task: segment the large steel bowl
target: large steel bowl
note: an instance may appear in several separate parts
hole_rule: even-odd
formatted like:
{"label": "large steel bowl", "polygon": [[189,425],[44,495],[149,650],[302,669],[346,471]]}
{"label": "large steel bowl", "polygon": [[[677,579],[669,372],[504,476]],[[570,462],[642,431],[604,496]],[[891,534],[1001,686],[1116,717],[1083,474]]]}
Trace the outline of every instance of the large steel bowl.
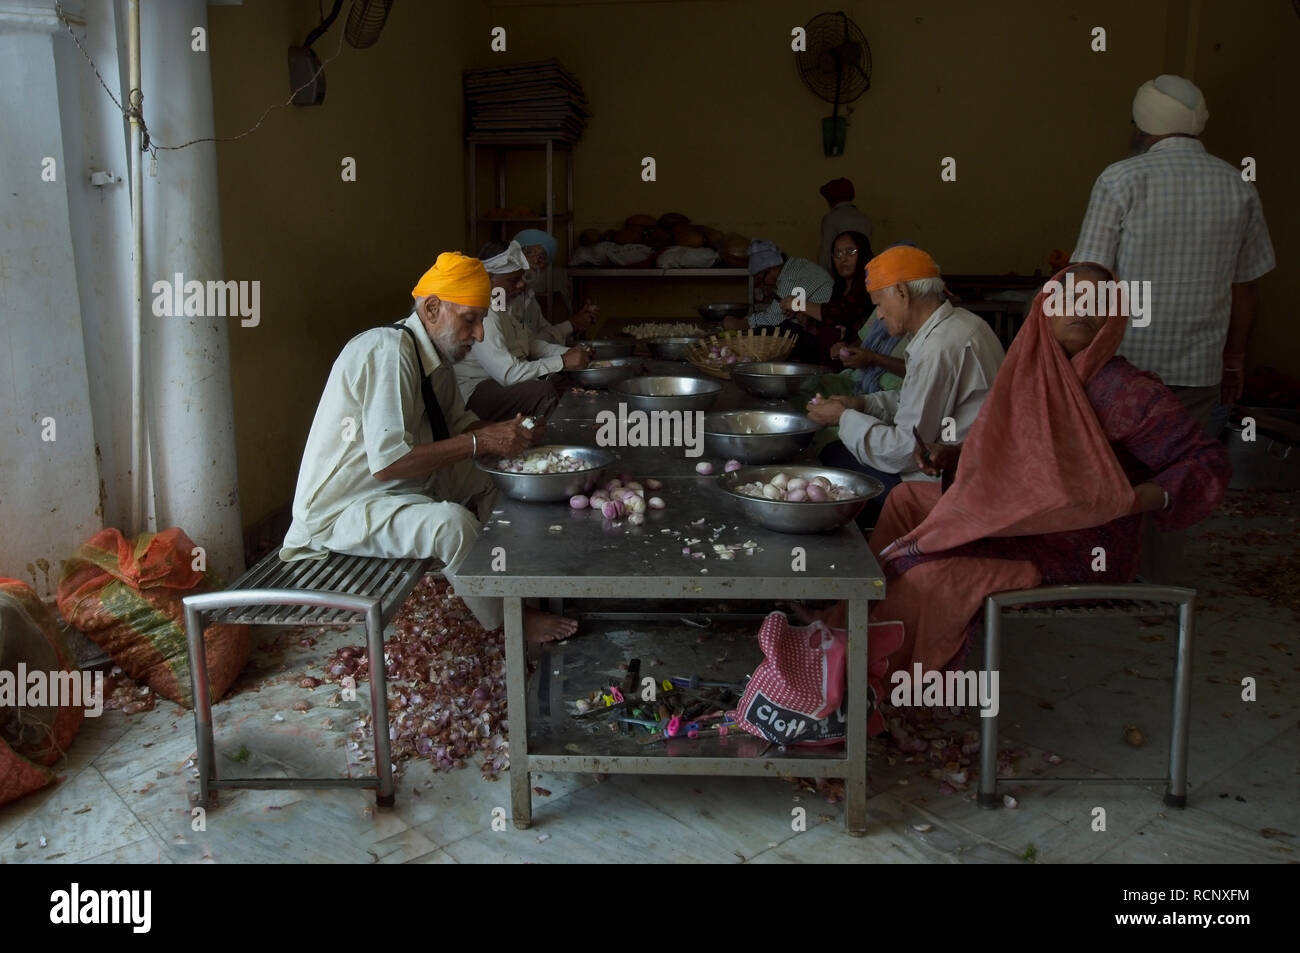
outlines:
{"label": "large steel bowl", "polygon": [[744,317],[750,314],[753,309],[745,303],[735,302],[726,302],[701,305],[697,307],[697,311],[705,320],[714,321],[721,321],[727,317]]}
{"label": "large steel bowl", "polygon": [[566,372],[576,385],[586,388],[604,388],[632,376],[639,370],[641,363],[639,358],[626,357],[607,360],[606,366],[585,368]]}
{"label": "large steel bowl", "polygon": [[564,501],[576,494],[587,494],[596,487],[605,469],[615,462],[616,456],[608,450],[583,446],[550,445],[528,449],[521,456],[525,457],[554,451],[578,458],[586,464],[583,469],[565,473],[543,474],[512,473],[499,469],[500,457],[486,457],[476,461],[477,467],[487,473],[506,496],[520,501],[543,503]]}
{"label": "large steel bowl", "polygon": [[610,390],[634,409],[649,411],[687,411],[706,410],[714,403],[722,388],[721,382],[697,377],[647,376],[630,378],[613,386]]}
{"label": "large steel bowl", "polygon": [[591,352],[593,359],[602,360],[624,358],[632,355],[636,342],[634,338],[600,339],[595,339],[582,342]]}
{"label": "large steel bowl", "polygon": [[755,396],[763,398],[784,398],[797,394],[806,387],[813,385],[828,370],[819,366],[786,362],[751,362],[731,366],[731,378],[740,387]]}
{"label": "large steel bowl", "polygon": [[[856,472],[812,465],[788,465],[745,467],[719,477],[718,486],[738,500],[746,516],[768,529],[788,533],[811,533],[828,531],[844,525],[855,518],[869,500],[884,492],[883,484],[877,479]],[[856,495],[848,500],[821,502],[791,502],[759,498],[738,492],[737,488],[745,483],[768,482],[778,473],[784,472],[788,477],[800,477],[806,480],[822,475],[835,484],[852,488]]]}
{"label": "large steel bowl", "polygon": [[704,425],[704,446],[706,454],[713,457],[733,458],[743,463],[755,464],[774,463],[790,459],[804,450],[812,441],[820,427],[804,415],[775,411],[747,410],[706,414]]}
{"label": "large steel bowl", "polygon": [[687,361],[690,348],[701,340],[701,337],[662,337],[649,339],[648,343],[651,354],[655,359],[667,361]]}

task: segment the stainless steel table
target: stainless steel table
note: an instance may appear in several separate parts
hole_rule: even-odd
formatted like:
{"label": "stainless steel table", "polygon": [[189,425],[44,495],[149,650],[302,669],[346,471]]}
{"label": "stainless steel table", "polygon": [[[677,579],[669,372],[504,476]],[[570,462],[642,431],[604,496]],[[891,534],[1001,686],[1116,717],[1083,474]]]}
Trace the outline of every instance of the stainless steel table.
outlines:
{"label": "stainless steel table", "polygon": [[[522,829],[531,823],[531,771],[845,778],[847,831],[862,834],[866,826],[867,620],[869,600],[884,597],[884,577],[859,530],[851,525],[826,534],[794,535],[771,532],[746,521],[737,503],[717,487],[713,478],[683,475],[681,450],[636,451],[641,467],[630,465],[630,454],[622,450],[625,466],[639,477],[660,477],[666,510],[649,512],[643,526],[614,525],[591,511],[570,511],[566,504],[526,504],[502,498],[466,562],[457,571],[458,587],[468,595],[504,597],[513,820]],[[642,748],[630,754],[599,752],[544,739],[528,727],[527,652],[523,631],[523,599],[556,597],[570,599],[631,600],[713,599],[842,600],[848,601],[847,740],[840,749],[765,749],[765,744],[704,745],[702,741]],[[726,544],[754,540],[760,551],[728,560],[691,558],[681,552],[684,536]],[[583,426],[610,397],[583,400],[567,394],[551,426]],[[803,572],[792,569],[794,547],[801,547],[807,557]],[[505,570],[494,572],[493,563],[504,552]],[[646,471],[651,460],[658,459],[658,473]]]}

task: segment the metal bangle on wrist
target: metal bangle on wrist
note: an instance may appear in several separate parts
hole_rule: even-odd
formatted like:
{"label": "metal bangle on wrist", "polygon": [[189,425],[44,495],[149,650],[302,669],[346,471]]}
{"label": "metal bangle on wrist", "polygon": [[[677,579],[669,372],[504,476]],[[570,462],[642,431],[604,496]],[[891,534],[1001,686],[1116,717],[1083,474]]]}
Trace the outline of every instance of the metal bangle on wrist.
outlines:
{"label": "metal bangle on wrist", "polygon": [[472,441],[472,451],[471,455],[473,459],[477,457],[477,437],[475,433],[471,432],[470,434]]}

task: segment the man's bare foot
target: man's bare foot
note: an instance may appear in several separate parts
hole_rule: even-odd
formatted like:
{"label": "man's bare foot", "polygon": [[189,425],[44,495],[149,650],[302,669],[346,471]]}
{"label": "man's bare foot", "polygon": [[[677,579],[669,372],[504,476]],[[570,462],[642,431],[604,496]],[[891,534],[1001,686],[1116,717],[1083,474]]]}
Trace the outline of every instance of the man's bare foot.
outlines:
{"label": "man's bare foot", "polygon": [[537,609],[525,608],[523,621],[526,640],[530,642],[542,643],[566,639],[576,632],[578,625],[577,621]]}

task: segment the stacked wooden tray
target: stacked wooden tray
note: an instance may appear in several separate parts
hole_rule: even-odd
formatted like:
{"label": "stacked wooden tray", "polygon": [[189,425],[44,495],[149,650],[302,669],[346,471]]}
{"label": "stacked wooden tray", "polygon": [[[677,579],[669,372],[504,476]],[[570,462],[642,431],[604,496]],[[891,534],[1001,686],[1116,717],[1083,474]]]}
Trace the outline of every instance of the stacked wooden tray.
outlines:
{"label": "stacked wooden tray", "polygon": [[795,346],[796,338],[792,331],[773,328],[763,328],[736,332],[723,332],[700,340],[691,346],[687,353],[688,361],[712,376],[726,380],[731,378],[730,369],[733,365],[721,360],[709,358],[711,348],[728,348],[739,359],[734,363],[741,363],[784,360]]}
{"label": "stacked wooden tray", "polygon": [[590,112],[580,83],[554,59],[508,67],[471,69],[463,71],[463,85],[468,139],[477,142],[511,142],[523,140],[549,139],[572,144],[580,139]]}

